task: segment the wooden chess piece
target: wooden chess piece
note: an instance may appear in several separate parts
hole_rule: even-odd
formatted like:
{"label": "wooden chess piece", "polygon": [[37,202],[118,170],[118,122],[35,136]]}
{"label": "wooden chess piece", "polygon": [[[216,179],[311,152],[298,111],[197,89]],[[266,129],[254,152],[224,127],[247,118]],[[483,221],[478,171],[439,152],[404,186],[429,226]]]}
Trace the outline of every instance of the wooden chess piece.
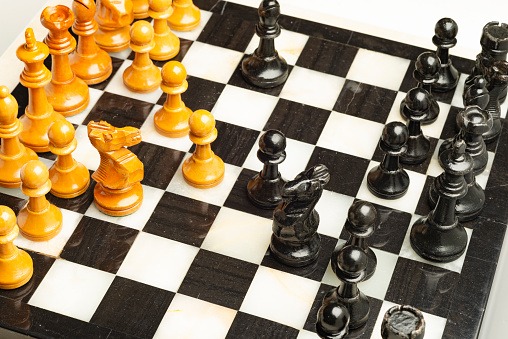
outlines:
{"label": "wooden chess piece", "polygon": [[144,172],[143,165],[136,155],[126,148],[137,144],[141,142],[141,135],[139,129],[132,127],[116,128],[106,122],[102,121],[98,123],[92,121],[87,124],[88,136],[92,145],[98,150],[101,159],[99,167],[91,176],[97,183],[94,189],[94,199],[96,207],[103,213],[114,216],[124,216],[132,213],[140,208],[143,198],[143,189],[140,183],[143,178]]}
{"label": "wooden chess piece", "polygon": [[21,168],[21,176],[22,184],[21,189],[23,193],[29,197],[28,203],[19,213],[17,219],[21,234],[26,238],[33,241],[45,241],[54,237],[61,231],[62,225],[62,212],[54,205],[49,203],[45,196],[51,189],[51,182],[49,179],[49,173],[47,168],[40,160],[31,160]]}
{"label": "wooden chess piece", "polygon": [[488,104],[490,97],[488,89],[486,88],[487,84],[485,77],[481,75],[478,75],[467,79],[469,80],[464,83],[465,90],[464,88],[463,99],[464,107],[469,106],[477,105],[483,110],[485,110]]}
{"label": "wooden chess piece", "polygon": [[108,53],[98,47],[95,41],[94,36],[98,29],[98,25],[94,18],[96,7],[93,0],[81,0],[79,1],[74,1],[72,7],[73,12],[76,17],[76,21],[72,27],[73,32],[80,37],[79,38],[76,49],[69,56],[69,60],[71,68],[77,77],[83,80],[87,85],[91,85],[99,83],[107,79],[112,73],[112,60]]}
{"label": "wooden chess piece", "polygon": [[242,61],[242,74],[245,80],[253,85],[264,88],[270,88],[278,86],[285,82],[288,76],[288,69],[287,62],[278,53],[275,48],[274,39],[280,35],[281,31],[278,21],[280,13],[280,6],[277,0],[263,0],[258,8],[259,22],[256,28],[256,33],[260,39],[258,47],[253,54],[246,56]]}
{"label": "wooden chess piece", "polygon": [[189,137],[192,142],[196,144],[196,148],[191,157],[185,160],[182,167],[183,176],[186,182],[190,185],[197,188],[210,188],[218,185],[223,180],[225,171],[225,165],[221,158],[214,154],[211,148],[211,144],[217,137],[217,130],[215,127],[215,120],[212,114],[205,110],[197,110],[190,116],[189,121],[190,132]]}
{"label": "wooden chess piece", "polygon": [[49,147],[52,153],[57,155],[57,159],[53,165],[49,170],[49,176],[52,183],[51,194],[61,198],[73,198],[82,194],[87,190],[90,182],[90,177],[88,169],[82,164],[74,160],[71,153],[77,148],[77,142],[73,125],[66,120],[58,120],[51,125],[48,132],[48,136],[50,141]]}
{"label": "wooden chess piece", "polygon": [[367,261],[367,257],[364,251],[359,247],[352,245],[341,247],[339,251],[334,251],[331,258],[331,267],[335,274],[341,282],[339,286],[326,294],[323,300],[323,304],[334,303],[342,304],[348,311],[350,316],[349,323],[349,329],[352,330],[359,328],[367,322],[370,311],[370,300],[358,288],[358,284],[366,279]]}
{"label": "wooden chess piece", "polygon": [[78,114],[86,108],[89,102],[89,90],[87,84],[75,75],[70,66],[69,61],[69,53],[75,49],[76,42],[68,30],[74,22],[75,18],[73,13],[68,7],[61,5],[45,7],[41,15],[41,24],[50,31],[44,41],[47,45],[52,56],[52,80],[45,88],[48,100],[55,110],[64,116],[70,116]]}
{"label": "wooden chess piece", "polygon": [[19,233],[19,229],[16,223],[16,217],[14,212],[7,206],[0,205],[0,289],[14,289],[25,285],[31,278],[33,274],[33,261],[29,254],[23,250],[16,247],[13,243]]}
{"label": "wooden chess piece", "polygon": [[263,169],[257,174],[249,180],[247,187],[248,196],[252,203],[258,207],[268,209],[273,209],[279,205],[282,201],[282,194],[281,196],[282,187],[286,181],[281,176],[278,170],[278,164],[282,163],[286,157],[286,139],[282,132],[275,130],[268,130],[260,137],[259,144],[259,149],[257,153],[258,158],[263,164]]}
{"label": "wooden chess piece", "polygon": [[500,60],[492,63],[489,71],[487,72],[486,79],[488,83],[487,88],[489,92],[489,101],[486,108],[487,112],[491,115],[493,120],[492,127],[488,131],[483,134],[483,138],[486,143],[489,143],[495,141],[501,132],[502,126],[500,117],[501,115],[501,96],[506,89],[508,84],[508,61],[504,60]]}
{"label": "wooden chess piece", "polygon": [[0,137],[1,141],[0,148],[0,187],[11,188],[15,188],[21,186],[20,171],[21,167],[30,160],[38,160],[37,154],[32,150],[20,143],[18,136],[21,132],[23,127],[17,116],[18,112],[18,105],[15,98],[9,94],[9,89],[5,86],[0,86]]}
{"label": "wooden chess piece", "polygon": [[270,244],[270,253],[280,262],[286,265],[294,267],[299,267],[308,265],[316,261],[321,247],[321,241],[317,229],[319,225],[319,213],[314,209],[322,194],[324,187],[328,182],[330,178],[330,173],[326,166],[320,164],[312,167],[296,176],[294,180],[289,181],[282,186],[282,201],[275,209],[273,215],[272,233]]}
{"label": "wooden chess piece", "polygon": [[341,339],[346,338],[349,333],[349,326],[350,316],[346,307],[340,303],[331,301],[332,302],[323,303],[317,313],[316,332],[320,338],[327,339]]}
{"label": "wooden chess piece", "polygon": [[407,141],[407,149],[405,153],[400,156],[400,162],[407,164],[418,164],[424,161],[430,154],[431,144],[430,146],[430,141],[423,133],[421,129],[421,121],[425,120],[430,111],[431,102],[429,93],[423,88],[416,87],[407,92],[401,112],[409,119],[408,125],[409,137]]}
{"label": "wooden chess piece", "polygon": [[152,60],[160,60],[158,61],[168,60],[174,57],[179,53],[180,47],[180,40],[169,28],[167,21],[173,11],[173,7],[171,6],[172,0],[149,0],[149,14],[152,19],[153,17],[154,38],[155,44],[154,48],[149,53],[149,55]]}
{"label": "wooden chess piece", "polygon": [[49,49],[44,43],[36,41],[32,28],[27,28],[25,35],[26,44],[20,46],[16,52],[17,57],[26,65],[20,77],[20,81],[22,85],[28,88],[29,97],[29,101],[24,114],[19,119],[23,126],[23,130],[19,135],[19,140],[26,146],[38,153],[49,151],[49,141],[47,134],[50,124],[59,119],[65,119],[62,115],[54,111],[52,106],[48,101],[44,87],[51,82],[51,73],[43,64],[44,60],[49,54]]}
{"label": "wooden chess piece", "polygon": [[173,4],[174,10],[168,21],[171,29],[178,31],[188,31],[192,30],[198,26],[201,18],[201,14],[199,8],[193,4],[193,0],[173,0]]}
{"label": "wooden chess piece", "polygon": [[132,0],[133,8],[133,13],[134,19],[143,19],[148,17],[149,15],[148,10],[149,12],[149,0]]}
{"label": "wooden chess piece", "polygon": [[109,53],[123,51],[129,47],[130,35],[129,36],[130,25],[134,19],[133,12],[133,5],[131,0],[96,0],[96,4],[97,10],[95,15],[95,19],[99,25],[99,29],[94,36],[96,42],[99,47]]}
{"label": "wooden chess piece", "polygon": [[438,80],[434,83],[432,85],[433,90],[437,92],[446,92],[456,87],[459,80],[458,70],[453,66],[452,61],[449,55],[449,49],[455,46],[457,42],[456,36],[458,32],[458,25],[452,18],[442,18],[435,24],[435,34],[432,40],[437,47],[436,53],[441,63]]}
{"label": "wooden chess piece", "polygon": [[406,195],[409,185],[410,179],[407,173],[400,164],[399,159],[407,150],[407,144],[409,132],[406,126],[400,122],[389,122],[384,128],[379,145],[385,154],[382,162],[368,173],[367,178],[367,185],[370,192],[376,196],[385,199],[396,199]]}
{"label": "wooden chess piece", "polygon": [[126,87],[133,92],[146,93],[152,92],[159,88],[161,81],[161,73],[158,67],[155,66],[149,56],[149,51],[152,50],[155,45],[154,38],[154,31],[152,27],[147,21],[142,20],[134,23],[130,30],[130,35],[131,39],[130,44],[131,49],[135,52],[135,57],[132,63],[123,73],[123,81]]}
{"label": "wooden chess piece", "polygon": [[424,339],[426,324],[422,312],[410,305],[395,305],[386,311],[381,324],[381,335],[383,339]]}
{"label": "wooden chess piece", "polygon": [[167,93],[166,100],[161,108],[154,114],[154,124],[157,131],[162,135],[174,138],[186,136],[189,132],[189,118],[193,111],[186,107],[181,98],[181,94],[186,91],[188,87],[188,83],[186,79],[187,75],[185,68],[179,61],[169,61],[163,66],[161,74],[162,78],[161,88],[163,92]]}
{"label": "wooden chess piece", "polygon": [[452,149],[445,150],[439,157],[439,162],[444,171],[441,175],[437,177],[433,184],[435,189],[439,196],[437,200],[435,208],[425,217],[419,219],[412,225],[410,236],[410,242],[412,247],[418,255],[425,259],[436,262],[450,262],[459,258],[465,251],[467,244],[467,235],[465,230],[461,223],[459,222],[455,212],[455,207],[457,200],[462,199],[467,195],[467,184],[464,178],[464,174],[471,170],[473,165],[471,156],[465,152],[466,148],[466,144],[463,140],[459,140],[454,144]]}

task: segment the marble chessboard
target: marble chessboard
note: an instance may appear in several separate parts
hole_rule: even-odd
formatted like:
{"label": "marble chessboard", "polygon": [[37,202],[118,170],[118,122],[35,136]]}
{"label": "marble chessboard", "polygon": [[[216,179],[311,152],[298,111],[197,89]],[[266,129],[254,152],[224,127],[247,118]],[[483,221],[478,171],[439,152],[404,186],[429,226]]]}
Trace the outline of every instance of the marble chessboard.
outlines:
{"label": "marble chessboard", "polygon": [[[473,66],[473,60],[451,56],[461,75],[458,87],[449,93],[435,94],[441,110],[438,120],[422,129],[432,142],[433,156],[418,166],[405,166],[411,181],[407,195],[395,201],[375,198],[366,187],[366,173],[381,161],[383,154],[377,145],[385,123],[402,119],[398,108],[407,91],[417,84],[412,78],[415,60],[423,48],[281,14],[282,33],[275,46],[291,67],[286,83],[270,90],[252,87],[243,80],[240,69],[241,58],[255,50],[259,39],[255,34],[257,8],[221,1],[195,0],[202,13],[200,26],[191,32],[175,32],[181,39],[181,51],[175,58],[187,68],[189,87],[182,97],[188,108],[211,110],[217,121],[218,136],[211,149],[226,162],[225,180],[215,188],[200,190],[185,184],[180,165],[194,150],[189,138],[170,139],[156,133],[152,117],[166,99],[161,89],[149,94],[134,94],[123,85],[122,74],[135,57],[130,50],[111,54],[115,71],[107,81],[90,87],[91,102],[85,111],[67,119],[75,125],[78,148],[72,155],[93,173],[99,164],[99,154],[88,141],[86,123],[103,119],[116,127],[132,126],[140,128],[143,142],[130,148],[144,164],[144,202],[138,211],[126,217],[112,217],[101,213],[93,204],[93,181],[84,195],[68,200],[46,195],[63,213],[64,227],[58,236],[46,242],[31,242],[20,235],[14,243],[29,252],[34,262],[34,276],[28,284],[16,290],[0,291],[0,327],[37,338],[318,338],[315,331],[316,314],[325,293],[339,284],[329,265],[332,249],[346,241],[348,235],[343,228],[350,204],[358,198],[374,203],[378,213],[378,226],[368,242],[379,260],[374,277],[358,286],[370,298],[371,312],[367,324],[347,338],[380,338],[380,323],[386,310],[396,304],[408,304],[422,310],[427,326],[425,338],[472,339],[478,336],[508,222],[506,171],[508,164],[508,139],[505,103],[502,113],[504,129],[498,141],[488,145],[489,162],[486,170],[476,179],[485,190],[486,206],[480,217],[464,224],[469,238],[466,253],[454,262],[440,265],[418,257],[409,244],[409,231],[413,222],[430,211],[427,201],[429,184],[442,172],[436,154],[442,140],[455,136],[455,115],[463,108],[462,95],[464,81]],[[316,208],[321,219],[318,231],[323,242],[318,261],[308,267],[289,268],[272,259],[268,250],[272,227],[272,212],[254,207],[246,196],[247,181],[263,167],[256,157],[259,136],[267,129],[278,129],[287,136],[287,158],[278,169],[287,180],[310,166],[321,163],[329,168],[332,176]],[[0,202],[18,213],[28,200],[19,189],[0,189]],[[27,90],[20,84],[10,89],[19,104],[19,115],[23,114],[28,101]],[[38,154],[48,168],[55,160],[54,154]],[[39,42],[45,37],[35,34]]]}

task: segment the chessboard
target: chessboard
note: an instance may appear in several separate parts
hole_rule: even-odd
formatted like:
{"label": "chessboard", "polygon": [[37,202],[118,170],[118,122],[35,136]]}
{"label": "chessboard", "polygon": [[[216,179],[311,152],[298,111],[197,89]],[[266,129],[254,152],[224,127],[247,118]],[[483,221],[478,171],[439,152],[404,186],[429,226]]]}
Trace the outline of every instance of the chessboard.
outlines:
{"label": "chessboard", "polygon": [[[380,338],[380,323],[386,310],[396,304],[410,304],[422,311],[427,325],[425,338],[469,339],[478,336],[508,222],[507,196],[508,137],[505,117],[507,105],[503,105],[503,132],[497,142],[488,145],[489,162],[486,170],[476,179],[485,190],[486,204],[480,217],[464,224],[469,238],[466,253],[454,262],[439,265],[418,257],[409,244],[409,231],[413,222],[430,211],[427,201],[429,184],[442,172],[436,157],[440,142],[455,135],[455,117],[462,107],[463,82],[474,65],[472,60],[451,56],[461,75],[458,87],[449,93],[435,94],[441,110],[438,120],[422,129],[432,142],[433,156],[418,166],[404,166],[412,180],[407,195],[397,200],[381,200],[372,195],[366,187],[366,173],[383,159],[378,144],[385,123],[402,119],[398,108],[407,91],[417,84],[412,78],[415,60],[423,48],[281,14],[282,35],[276,39],[276,48],[290,66],[289,78],[283,85],[270,89],[253,88],[243,80],[240,69],[241,58],[255,50],[259,39],[255,34],[257,9],[224,1],[195,0],[201,11],[201,24],[191,32],[175,32],[181,39],[181,51],[174,59],[182,62],[188,73],[188,89],[181,97],[191,110],[204,109],[213,112],[219,137],[212,145],[213,151],[225,161],[226,173],[221,185],[204,191],[185,184],[180,165],[194,150],[189,138],[170,139],[156,133],[152,119],[166,98],[161,89],[145,95],[131,92],[123,85],[122,74],[135,57],[131,50],[111,54],[114,74],[102,84],[90,86],[91,102],[85,111],[67,119],[75,125],[78,148],[72,155],[92,172],[99,166],[99,155],[87,139],[87,122],[105,120],[117,127],[132,126],[140,128],[143,142],[130,148],[144,164],[144,201],[138,212],[121,218],[102,214],[93,204],[93,181],[85,194],[73,199],[61,199],[48,194],[49,201],[62,209],[64,224],[60,235],[46,242],[32,242],[19,235],[14,244],[28,251],[34,262],[34,275],[28,284],[15,290],[0,290],[0,327],[38,338],[315,338],[315,319],[324,294],[339,284],[329,264],[333,249],[348,239],[344,227],[349,206],[358,198],[372,202],[378,211],[378,224],[369,244],[379,260],[374,277],[358,286],[370,299],[371,310],[367,324],[347,338]],[[272,212],[254,207],[246,196],[247,181],[263,167],[256,157],[259,136],[267,129],[279,129],[287,138],[287,159],[278,167],[283,177],[289,179],[310,166],[321,163],[330,168],[331,178],[316,208],[321,219],[318,231],[323,242],[318,262],[303,268],[286,267],[273,259],[268,251],[272,227]],[[0,189],[0,204],[9,206],[17,214],[27,201],[19,189]],[[27,90],[20,84],[10,89],[19,104],[19,117],[23,114],[28,101]],[[38,154],[48,168],[55,160],[54,154]],[[46,58],[46,66],[51,67],[51,58]]]}

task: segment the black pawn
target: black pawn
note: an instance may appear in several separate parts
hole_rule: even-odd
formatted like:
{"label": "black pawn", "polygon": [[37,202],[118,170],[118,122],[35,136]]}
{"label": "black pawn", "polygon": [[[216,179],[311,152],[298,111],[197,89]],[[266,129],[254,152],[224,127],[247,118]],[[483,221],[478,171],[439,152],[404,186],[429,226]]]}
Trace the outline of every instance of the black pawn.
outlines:
{"label": "black pawn", "polygon": [[[440,109],[437,101],[433,98],[431,90],[432,90],[432,86],[439,78],[439,73],[441,62],[434,52],[424,52],[418,56],[415,65],[415,69],[413,73],[413,77],[418,83],[418,87],[422,88],[428,92],[429,100],[429,111],[427,116],[421,120],[421,124],[429,124],[435,121],[439,114]],[[401,104],[401,114],[405,119],[409,119],[404,110],[405,100],[403,100]]]}
{"label": "black pawn", "polygon": [[278,164],[282,163],[286,157],[286,138],[280,131],[274,130],[267,130],[261,137],[259,141],[259,149],[257,153],[258,159],[264,163],[262,171],[255,175],[248,183],[247,188],[248,196],[253,204],[261,208],[269,209],[273,209],[282,202],[281,191],[282,185],[286,182],[282,179],[278,169]]}
{"label": "black pawn", "polygon": [[[493,62],[501,60],[506,60],[508,52],[508,24],[493,21],[486,24],[483,28],[480,43],[482,47],[481,53],[477,55],[475,65],[472,70],[466,81],[467,83],[473,77],[479,75],[486,77]],[[500,91],[498,99],[500,103],[504,103],[507,93],[506,87]]]}
{"label": "black pawn", "polygon": [[439,196],[435,207],[426,217],[422,217],[413,224],[410,235],[410,242],[415,252],[423,258],[431,261],[440,262],[449,262],[458,259],[464,252],[467,245],[467,235],[465,229],[460,223],[455,213],[455,207],[457,200],[465,197],[467,192],[467,185],[463,175],[472,169],[472,158],[465,152],[466,146],[464,140],[458,140],[453,146],[453,148],[445,151],[439,156],[439,160],[441,167],[446,171],[437,177],[433,184]]}
{"label": "black pawn", "polygon": [[464,91],[463,98],[464,107],[469,106],[477,105],[483,110],[485,110],[487,106],[490,99],[489,91],[486,87],[487,83],[486,79],[482,75],[478,75],[467,79],[464,85],[465,87]]}
{"label": "black pawn", "polygon": [[270,244],[270,250],[275,259],[286,265],[294,267],[299,267],[308,265],[317,260],[321,245],[320,235],[316,232],[319,225],[319,216],[317,212],[314,208],[322,194],[324,187],[330,178],[330,173],[326,166],[320,164],[312,167],[296,176],[295,179],[286,183],[282,187],[282,201],[275,209],[273,215],[272,233]]}
{"label": "black pawn", "polygon": [[407,148],[406,152],[400,156],[400,161],[405,164],[418,164],[426,160],[430,153],[431,146],[430,141],[423,133],[421,129],[421,121],[425,120],[429,113],[429,109],[431,105],[430,95],[425,89],[417,87],[410,90],[405,97],[404,104],[401,111],[409,120],[408,125],[409,137],[407,143]]}
{"label": "black pawn", "polygon": [[288,67],[286,62],[278,53],[275,48],[274,39],[280,35],[281,31],[278,21],[280,13],[280,6],[277,0],[263,0],[258,8],[259,22],[256,28],[256,33],[260,38],[258,47],[253,54],[245,57],[242,61],[242,74],[246,81],[256,86],[264,88],[270,88],[278,86],[285,82],[288,76]]}
{"label": "black pawn", "polygon": [[383,160],[380,165],[374,168],[368,173],[367,180],[368,187],[371,193],[378,197],[385,199],[396,199],[405,195],[408,189],[410,181],[408,174],[400,165],[399,161],[399,157],[407,151],[407,142],[409,135],[406,125],[400,122],[390,122],[384,128],[379,145],[385,154]]}
{"label": "black pawn", "polygon": [[381,335],[383,339],[424,339],[426,324],[421,311],[409,305],[395,305],[386,312],[383,318],[381,326]]}
{"label": "black pawn", "polygon": [[318,311],[316,325],[316,331],[320,338],[327,339],[341,339],[346,337],[349,332],[349,326],[350,316],[346,307],[339,303],[331,302],[322,305]]}
{"label": "black pawn", "polygon": [[370,311],[370,303],[368,298],[358,289],[357,284],[365,280],[367,273],[367,264],[368,258],[364,251],[358,247],[353,245],[349,245],[333,252],[331,259],[331,267],[341,283],[340,285],[329,292],[324,296],[323,304],[336,303],[344,305],[350,314],[349,329],[356,329],[362,326],[367,322]]}
{"label": "black pawn", "polygon": [[486,76],[488,84],[487,90],[488,89],[490,97],[486,109],[490,114],[492,116],[493,122],[492,128],[482,135],[486,143],[494,142],[501,132],[502,126],[500,118],[501,113],[500,100],[502,94],[506,92],[508,81],[508,63],[505,59],[500,61],[495,61],[490,68],[490,69]]}
{"label": "black pawn", "polygon": [[468,106],[457,114],[456,121],[460,131],[455,137],[444,141],[439,148],[439,153],[440,155],[443,151],[452,147],[454,142],[459,139],[463,139],[466,144],[466,152],[473,158],[473,175],[475,176],[480,174],[485,170],[488,160],[488,153],[482,135],[491,129],[493,122],[491,115],[487,111],[483,110],[478,106]]}
{"label": "black pawn", "polygon": [[[370,279],[373,275],[376,269],[377,263],[377,259],[375,254],[369,246],[366,239],[374,233],[377,219],[377,212],[374,206],[369,202],[358,200],[351,205],[348,211],[348,218],[345,225],[346,230],[350,236],[347,242],[342,247],[350,245],[358,246],[360,248],[364,251],[367,257],[366,280]],[[334,251],[340,251],[339,247]]]}
{"label": "black pawn", "polygon": [[457,42],[456,36],[458,32],[458,25],[452,18],[442,18],[435,24],[435,34],[432,40],[437,47],[436,53],[441,62],[438,80],[432,86],[433,90],[437,92],[446,92],[456,87],[458,83],[459,77],[457,69],[453,66],[452,61],[449,55],[449,49],[455,46]]}

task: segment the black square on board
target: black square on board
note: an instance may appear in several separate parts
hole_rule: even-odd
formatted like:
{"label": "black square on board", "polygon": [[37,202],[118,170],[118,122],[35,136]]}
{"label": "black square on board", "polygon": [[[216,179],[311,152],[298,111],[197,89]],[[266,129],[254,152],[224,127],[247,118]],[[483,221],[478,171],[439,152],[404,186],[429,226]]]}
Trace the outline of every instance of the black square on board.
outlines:
{"label": "black square on board", "polygon": [[288,138],[312,144],[316,144],[323,129],[328,119],[331,112],[323,109],[283,99],[279,100],[265,126],[263,130],[274,129],[279,130]]}
{"label": "black square on board", "polygon": [[234,339],[240,338],[247,339],[267,338],[276,339],[287,339],[296,338],[299,332],[297,329],[266,319],[245,313],[239,311],[236,315],[230,328],[225,338]]}
{"label": "black square on board", "polygon": [[116,127],[121,127],[130,126],[140,128],[155,104],[107,92],[104,92],[83,122],[82,124],[86,125],[91,121],[106,121]]}
{"label": "black square on board", "polygon": [[166,189],[177,170],[186,153],[169,148],[145,142],[140,143],[130,147],[129,150],[136,154],[144,166],[144,177],[141,184],[162,189]]}
{"label": "black square on board", "polygon": [[408,304],[413,306],[424,312],[430,313],[439,317],[447,318],[459,278],[461,274],[432,265],[400,257],[399,256],[385,297],[385,300],[400,304]]}
{"label": "black square on board", "polygon": [[[48,201],[58,207],[73,211],[78,213],[83,214],[88,210],[89,206],[93,203],[94,199],[94,189],[96,184],[95,180],[90,177],[90,183],[86,191],[82,194],[76,197],[70,199],[60,198],[55,196],[51,194],[47,194],[46,197]],[[93,171],[89,170],[89,175],[93,175]]]}
{"label": "black square on board", "polygon": [[313,70],[345,78],[358,51],[358,48],[352,46],[310,36],[296,63],[297,66],[304,67]]}
{"label": "black square on board", "polygon": [[197,41],[212,45],[242,52],[244,52],[254,35],[255,31],[256,21],[249,21],[244,17],[219,15],[215,12],[210,18],[197,39]]}
{"label": "black square on board", "polygon": [[480,258],[483,261],[497,263],[499,259],[500,252],[503,245],[503,240],[505,236],[507,226],[503,223],[499,223],[480,215],[478,218],[470,222],[463,222],[462,224],[466,227],[472,224],[474,228],[469,243],[466,255],[468,257]]}
{"label": "black square on board", "polygon": [[386,121],[396,98],[397,92],[395,91],[363,83],[356,82],[351,80],[346,80],[334,108],[335,111],[357,117],[384,124]]}
{"label": "black square on board", "polygon": [[132,280],[116,276],[90,321],[92,323],[107,327],[108,328],[144,338],[149,338],[153,337],[174,296],[173,292],[168,291],[140,283]]}
{"label": "black square on board", "polygon": [[190,245],[199,247],[202,243],[215,219],[220,209],[220,207],[171,193],[165,192],[155,208],[143,231]]}
{"label": "black square on board", "polygon": [[205,250],[200,249],[188,271],[178,291],[180,293],[226,307],[237,310],[239,309],[243,301],[253,279],[259,265],[257,265],[233,258]]}
{"label": "black square on board", "polygon": [[444,125],[442,130],[441,132],[440,139],[444,139],[453,138],[459,131],[459,129],[457,125],[456,120],[457,114],[464,108],[454,107],[456,106],[451,106]]}
{"label": "black square on board", "polygon": [[80,264],[115,274],[121,265],[139,232],[133,229],[104,221],[98,220],[87,216],[83,216],[61,253],[61,258]]}
{"label": "black square on board", "polygon": [[309,168],[318,164],[324,164],[332,174],[329,182],[325,187],[325,189],[350,196],[355,197],[359,189],[368,166],[369,161],[358,157],[334,151],[319,147],[316,146],[306,167]]}
{"label": "black square on board", "polygon": [[29,198],[25,199],[20,198],[2,193],[0,193],[0,205],[4,205],[7,206],[12,209],[15,214],[18,215],[20,210],[25,206]]}
{"label": "black square on board", "polygon": [[[279,96],[283,88],[285,83],[275,87],[269,88],[263,88],[252,85],[248,83],[244,78],[242,74],[242,62],[244,58],[248,57],[248,55],[245,55],[240,62],[236,68],[228,82],[229,85],[233,85],[239,87],[250,90],[273,96]],[[293,65],[288,65],[288,76],[290,75],[293,68]]]}
{"label": "black square on board", "polygon": [[432,209],[429,204],[428,200],[429,194],[429,190],[435,179],[435,177],[431,176],[427,176],[425,181],[424,188],[422,191],[416,208],[415,213],[422,216],[427,216],[428,214]]}

